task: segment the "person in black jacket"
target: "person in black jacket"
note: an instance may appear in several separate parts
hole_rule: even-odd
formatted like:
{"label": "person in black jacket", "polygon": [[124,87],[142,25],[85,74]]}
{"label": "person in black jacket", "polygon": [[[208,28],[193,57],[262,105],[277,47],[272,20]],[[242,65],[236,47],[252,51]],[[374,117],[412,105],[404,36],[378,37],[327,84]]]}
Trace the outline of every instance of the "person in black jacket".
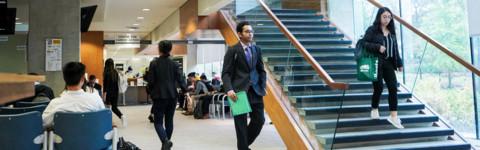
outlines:
{"label": "person in black jacket", "polygon": [[222,80],[224,84],[225,91],[227,92],[228,96],[233,102],[237,101],[236,93],[245,92],[248,98],[252,110],[249,114],[251,119],[249,124],[247,124],[247,114],[243,114],[234,116],[235,127],[237,139],[237,148],[240,150],[249,150],[248,146],[252,144],[260,133],[265,121],[264,114],[264,107],[263,96],[267,95],[266,88],[266,72],[264,68],[264,63],[262,59],[262,51],[260,47],[252,44],[253,33],[253,29],[249,22],[240,22],[237,26],[236,31],[239,38],[240,36],[240,42],[232,46],[229,46],[227,51],[224,57],[224,61],[222,73]]}
{"label": "person in black jacket", "polygon": [[382,79],[384,80],[389,92],[388,100],[391,113],[387,120],[396,127],[401,129],[405,128],[401,125],[401,121],[397,115],[397,107],[398,103],[397,92],[397,80],[395,72],[398,68],[399,73],[403,71],[403,64],[398,51],[398,45],[396,37],[395,26],[394,20],[392,18],[392,13],[390,9],[386,7],[383,7],[378,10],[374,24],[368,28],[363,39],[366,44],[366,50],[374,54],[378,59],[378,82],[373,82],[374,92],[372,98],[372,108],[371,115],[372,119],[379,119],[379,113],[378,111],[379,103],[384,87]]}
{"label": "person in black jacket", "polygon": [[90,75],[89,77],[89,81],[87,85],[88,87],[89,85],[90,89],[95,89],[99,92],[99,96],[101,97],[103,96],[102,92],[102,88],[100,84],[96,83],[96,76],[94,75]]}
{"label": "person in black jacket", "polygon": [[[202,119],[206,119],[209,118],[209,105],[211,104],[212,98],[213,96],[216,92],[211,84],[207,81],[207,77],[204,75],[203,74],[200,78],[202,83],[206,86],[209,93],[211,93],[212,94],[200,97],[201,100],[203,100],[202,106],[202,110],[204,115],[202,118]],[[212,80],[213,82],[213,79]]]}
{"label": "person in black jacket", "polygon": [[118,71],[115,68],[113,59],[110,58],[106,60],[103,75],[103,86],[104,84],[103,98],[105,102],[107,105],[111,105],[111,110],[122,120],[122,124],[127,127],[127,121],[126,116],[121,113],[117,106],[118,101],[119,89],[118,85],[119,77]]}
{"label": "person in black jacket", "polygon": [[[150,70],[148,76],[148,85],[151,90],[151,98],[153,99],[154,125],[157,133],[162,143],[162,150],[170,150],[173,144],[170,140],[173,132],[173,119],[177,102],[178,94],[176,87],[175,81],[177,81],[184,95],[189,96],[187,90],[185,81],[182,77],[182,71],[177,62],[169,58],[172,47],[171,42],[164,40],[159,43],[158,46],[159,53],[161,56],[156,60],[151,62],[149,68]],[[163,124],[164,118],[165,116],[165,130]]]}

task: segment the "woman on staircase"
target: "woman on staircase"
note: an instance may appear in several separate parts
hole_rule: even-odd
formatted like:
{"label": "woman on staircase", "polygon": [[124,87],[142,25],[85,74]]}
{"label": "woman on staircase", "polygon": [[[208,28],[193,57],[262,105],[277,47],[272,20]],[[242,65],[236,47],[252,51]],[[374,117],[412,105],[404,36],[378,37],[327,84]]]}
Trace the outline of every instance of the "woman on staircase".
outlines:
{"label": "woman on staircase", "polygon": [[397,81],[395,71],[403,72],[403,65],[402,60],[399,55],[395,29],[395,24],[393,19],[391,10],[387,7],[383,7],[378,10],[374,24],[368,28],[363,39],[366,44],[366,50],[374,54],[375,57],[378,57],[378,81],[374,82],[373,83],[374,90],[372,98],[372,108],[371,115],[372,119],[380,119],[378,110],[380,99],[382,95],[384,85],[382,79],[384,80],[389,92],[388,97],[389,109],[391,113],[387,120],[396,127],[400,129],[405,128],[401,125],[401,121],[397,114],[397,107],[398,103],[397,92]]}

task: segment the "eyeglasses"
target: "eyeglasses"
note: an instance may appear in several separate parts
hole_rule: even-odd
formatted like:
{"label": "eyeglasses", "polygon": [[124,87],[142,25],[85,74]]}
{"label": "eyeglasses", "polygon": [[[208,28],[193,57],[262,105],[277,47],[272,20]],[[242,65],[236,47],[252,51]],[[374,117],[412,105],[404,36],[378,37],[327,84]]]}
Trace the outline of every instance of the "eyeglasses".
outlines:
{"label": "eyeglasses", "polygon": [[382,16],[383,19],[389,20],[393,18],[392,16]]}
{"label": "eyeglasses", "polygon": [[251,30],[245,30],[247,31],[243,31],[248,34],[253,33],[255,32],[253,30],[249,31]]}

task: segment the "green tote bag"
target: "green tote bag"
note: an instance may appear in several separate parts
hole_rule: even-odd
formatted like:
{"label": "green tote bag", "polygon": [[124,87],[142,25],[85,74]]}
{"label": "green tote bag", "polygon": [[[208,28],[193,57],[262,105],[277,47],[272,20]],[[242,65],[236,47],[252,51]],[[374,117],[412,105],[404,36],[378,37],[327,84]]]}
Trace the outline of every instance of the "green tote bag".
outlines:
{"label": "green tote bag", "polygon": [[357,78],[359,81],[374,82],[378,81],[378,58],[374,57],[375,56],[371,53],[366,51],[365,47],[363,50],[363,57],[362,57],[355,61],[357,61],[357,66],[356,64],[357,70]]}

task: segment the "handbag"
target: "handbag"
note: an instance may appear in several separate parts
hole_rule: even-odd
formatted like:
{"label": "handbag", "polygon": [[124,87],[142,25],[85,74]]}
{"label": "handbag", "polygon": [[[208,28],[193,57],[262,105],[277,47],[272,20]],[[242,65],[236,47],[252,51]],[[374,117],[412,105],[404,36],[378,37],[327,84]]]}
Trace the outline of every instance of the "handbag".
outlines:
{"label": "handbag", "polygon": [[356,64],[357,72],[357,79],[360,81],[374,82],[378,81],[378,58],[376,57],[371,53],[366,51],[365,47],[364,46],[362,53],[362,57],[361,57],[355,61],[358,63]]}

